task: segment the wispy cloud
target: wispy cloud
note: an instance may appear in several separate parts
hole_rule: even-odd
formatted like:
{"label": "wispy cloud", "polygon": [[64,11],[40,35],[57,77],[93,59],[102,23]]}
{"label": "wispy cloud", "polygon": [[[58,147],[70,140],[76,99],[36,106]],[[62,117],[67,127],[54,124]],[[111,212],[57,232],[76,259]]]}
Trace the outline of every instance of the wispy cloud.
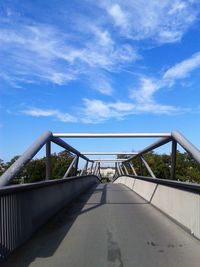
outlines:
{"label": "wispy cloud", "polygon": [[179,41],[191,25],[196,21],[198,13],[197,9],[198,1],[196,0],[191,1],[185,0],[177,0],[171,1],[167,0],[161,1],[154,1],[138,0],[134,1],[124,0],[125,1],[116,0],[114,4],[112,0],[106,0],[101,2],[101,6],[103,6],[112,19],[115,26],[119,28],[122,35],[135,40],[143,40],[149,38],[160,43],[170,43]]}
{"label": "wispy cloud", "polygon": [[164,80],[168,80],[175,81],[173,80],[183,79],[191,74],[191,72],[199,68],[200,68],[200,52],[196,53],[197,54],[192,55],[192,57],[181,62],[170,68],[164,73],[163,78]]}
{"label": "wispy cloud", "polygon": [[23,114],[35,117],[50,117],[57,120],[61,122],[77,122],[77,118],[74,116],[68,113],[64,113],[58,110],[45,109],[35,108],[34,107],[32,108],[25,109],[21,111]]}
{"label": "wispy cloud", "polygon": [[178,113],[182,111],[179,108],[168,105],[163,105],[152,102],[153,103],[134,103],[130,101],[128,102],[122,102],[118,101],[114,102],[108,102],[96,99],[84,99],[83,107],[81,111],[81,122],[86,123],[90,123],[95,124],[103,122],[107,120],[113,119],[122,120],[126,118],[131,115],[142,114],[148,113],[149,114],[161,114],[170,115]]}
{"label": "wispy cloud", "polygon": [[155,96],[156,92],[162,89],[168,88],[172,86],[179,80],[187,78],[192,72],[199,68],[200,68],[200,52],[193,54],[190,58],[189,58],[182,61],[171,67],[167,70],[164,73],[161,77],[154,78],[142,75],[141,76],[139,80],[139,83],[137,87],[131,90],[130,94],[130,98],[137,102],[138,103],[146,104],[155,103]]}
{"label": "wispy cloud", "polygon": [[77,39],[77,33],[66,33],[50,25],[34,23],[18,23],[14,27],[8,23],[1,23],[0,36],[0,54],[2,57],[6,55],[6,61],[2,62],[0,68],[1,78],[13,84],[17,84],[23,82],[48,82],[60,85],[65,84],[72,80],[78,80],[80,76],[90,77],[95,70],[100,74],[99,85],[96,89],[102,93],[108,94],[112,89],[106,76],[106,72],[117,71],[118,67],[129,62],[134,62],[138,57],[137,50],[127,44],[117,44],[111,36],[108,30],[105,30],[98,26],[88,26],[87,32],[79,32],[80,36],[76,43],[72,41]]}

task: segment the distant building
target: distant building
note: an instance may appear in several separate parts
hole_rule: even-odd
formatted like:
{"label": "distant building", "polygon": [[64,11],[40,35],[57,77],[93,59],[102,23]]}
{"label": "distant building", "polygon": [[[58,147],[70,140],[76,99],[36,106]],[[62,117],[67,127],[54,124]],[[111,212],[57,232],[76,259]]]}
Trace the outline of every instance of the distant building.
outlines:
{"label": "distant building", "polygon": [[107,178],[112,179],[115,173],[115,168],[113,167],[101,167],[100,170],[101,176],[104,177],[109,177]]}

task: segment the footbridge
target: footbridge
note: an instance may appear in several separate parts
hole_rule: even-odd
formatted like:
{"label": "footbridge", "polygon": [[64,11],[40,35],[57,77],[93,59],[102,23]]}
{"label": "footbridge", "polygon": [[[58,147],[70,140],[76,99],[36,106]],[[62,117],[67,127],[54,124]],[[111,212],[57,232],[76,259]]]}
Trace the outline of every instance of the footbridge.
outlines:
{"label": "footbridge", "polygon": [[[179,267],[189,266],[200,267],[200,185],[188,182],[181,182],[176,180],[176,167],[177,143],[200,165],[200,151],[179,132],[175,131],[170,133],[58,133],[46,132],[28,148],[20,158],[10,166],[0,178],[0,266],[49,266],[124,267],[162,266]],[[101,138],[158,138],[157,141],[137,152],[88,151],[82,152],[71,146],[68,142],[72,138]],[[16,185],[12,185],[12,180],[44,146],[46,153],[46,177],[45,181]],[[144,154],[171,142],[170,174],[167,180],[157,177],[144,156]],[[53,179],[51,162],[52,142],[73,154],[73,158],[62,179]],[[113,176],[110,183],[102,183],[101,168],[105,163],[110,165],[114,170]],[[135,158],[139,160],[141,167],[140,171],[133,166]],[[148,175],[144,176],[142,171],[145,167]],[[101,158],[102,155],[114,156],[111,158]],[[85,161],[85,164],[80,165],[80,160]],[[71,177],[71,169],[75,173]]]}

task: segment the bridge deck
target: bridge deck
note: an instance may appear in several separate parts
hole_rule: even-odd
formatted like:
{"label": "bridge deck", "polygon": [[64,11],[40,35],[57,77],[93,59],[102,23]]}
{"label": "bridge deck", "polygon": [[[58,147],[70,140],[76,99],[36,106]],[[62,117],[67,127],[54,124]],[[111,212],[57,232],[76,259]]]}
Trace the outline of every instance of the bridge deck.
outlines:
{"label": "bridge deck", "polygon": [[14,253],[10,259],[3,266],[11,266],[19,267],[28,266],[34,267],[39,266],[58,267],[62,266],[77,267],[120,267],[167,266],[174,267],[195,266],[199,267],[200,259],[200,242],[188,234],[181,228],[125,186],[118,184],[101,184],[83,194],[69,207],[65,209],[52,219],[49,223],[36,233],[34,237]]}

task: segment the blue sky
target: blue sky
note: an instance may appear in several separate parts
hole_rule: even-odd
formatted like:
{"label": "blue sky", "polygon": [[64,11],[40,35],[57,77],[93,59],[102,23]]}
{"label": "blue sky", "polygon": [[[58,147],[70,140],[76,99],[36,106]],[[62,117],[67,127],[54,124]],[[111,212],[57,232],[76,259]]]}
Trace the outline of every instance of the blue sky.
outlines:
{"label": "blue sky", "polygon": [[[21,153],[39,136],[46,130],[50,130],[54,132],[167,132],[177,128],[196,145],[200,147],[199,135],[200,131],[200,74],[200,4],[198,0],[167,0],[159,1],[153,0],[117,1],[105,0],[100,1],[82,0],[67,1],[43,0],[26,1],[22,0],[5,0],[0,2],[0,82],[1,98],[0,107],[1,117],[0,126],[1,158],[8,160],[17,154]],[[87,144],[78,140],[71,141],[79,150],[126,150],[139,149],[142,144],[128,140],[124,143],[115,140],[100,144],[96,147],[94,142]]]}

